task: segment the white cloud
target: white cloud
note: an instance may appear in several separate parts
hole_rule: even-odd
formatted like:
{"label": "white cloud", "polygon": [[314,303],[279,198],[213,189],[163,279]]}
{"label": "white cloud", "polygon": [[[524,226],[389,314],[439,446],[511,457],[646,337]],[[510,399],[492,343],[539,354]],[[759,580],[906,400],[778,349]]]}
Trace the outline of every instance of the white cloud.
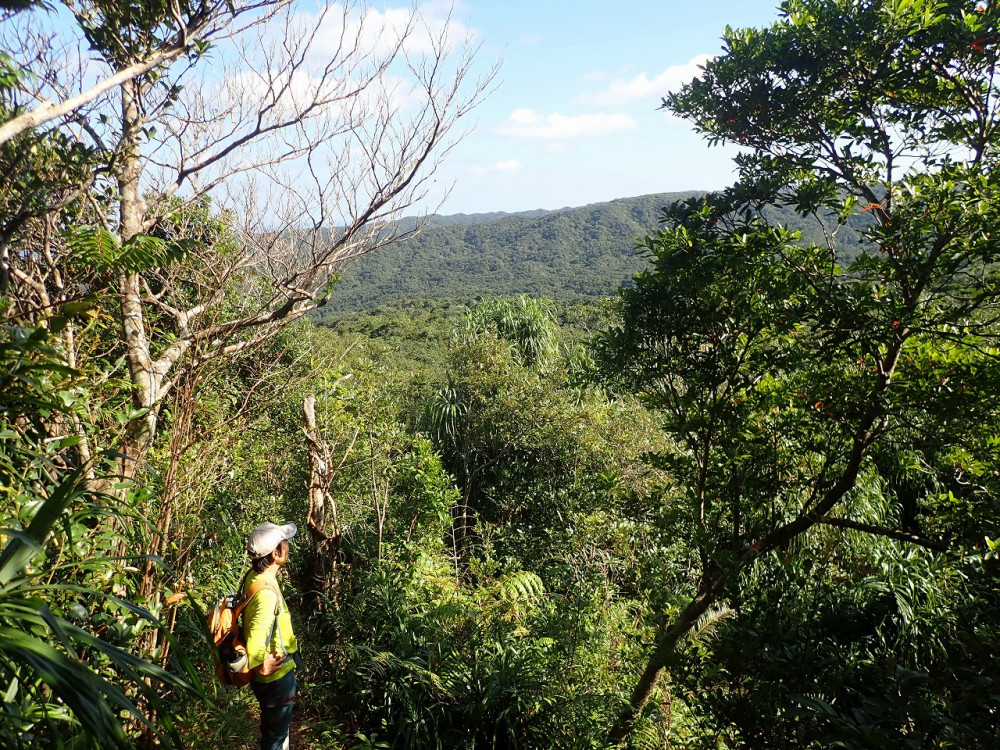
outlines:
{"label": "white cloud", "polygon": [[[345,49],[349,50],[356,45],[358,49],[377,54],[391,53],[402,42],[402,49],[409,54],[433,54],[444,39],[449,44],[475,38],[474,31],[455,18],[441,2],[429,2],[415,7],[386,7],[383,11],[373,8],[367,9],[363,15],[354,13],[353,8],[330,4],[322,15],[316,36],[313,52],[323,55],[335,55]],[[305,30],[315,27],[318,16],[309,13],[301,13]]]}
{"label": "white cloud", "polygon": [[631,116],[618,113],[608,114],[600,113],[596,114],[566,115],[559,113],[544,116],[530,109],[517,109],[512,112],[506,123],[497,128],[500,134],[516,137],[558,140],[598,136],[633,129],[639,125]]}
{"label": "white cloud", "polygon": [[685,64],[672,66],[650,79],[644,72],[629,79],[616,76],[603,90],[585,92],[574,99],[577,103],[594,106],[620,106],[643,100],[657,101],[668,93],[689,82],[700,73],[700,67],[711,59],[711,55],[703,54],[694,58]]}
{"label": "white cloud", "polygon": [[488,167],[480,165],[474,165],[471,169],[472,174],[481,175],[498,172],[509,173],[518,172],[524,169],[523,163],[516,159],[509,159],[499,161]]}
{"label": "white cloud", "polygon": [[[222,75],[214,73],[204,81],[217,92],[207,100],[218,108],[235,108],[253,117],[258,107],[267,105],[271,117],[285,118],[307,110],[315,120],[347,122],[366,113],[385,112],[391,114],[421,106],[427,99],[426,87],[419,81],[423,55],[444,56],[442,72],[445,76],[461,59],[463,46],[474,41],[475,32],[452,15],[458,6],[449,0],[428,0],[403,7],[398,7],[363,8],[360,13],[356,3],[330,3],[313,12],[303,12],[289,6],[285,15],[251,30],[246,36],[224,40],[234,47],[222,55],[227,62]],[[318,99],[324,106],[313,106]]]}
{"label": "white cloud", "polygon": [[504,172],[515,172],[523,169],[523,164],[515,159],[511,159],[507,160],[498,161],[494,166],[497,171]]}

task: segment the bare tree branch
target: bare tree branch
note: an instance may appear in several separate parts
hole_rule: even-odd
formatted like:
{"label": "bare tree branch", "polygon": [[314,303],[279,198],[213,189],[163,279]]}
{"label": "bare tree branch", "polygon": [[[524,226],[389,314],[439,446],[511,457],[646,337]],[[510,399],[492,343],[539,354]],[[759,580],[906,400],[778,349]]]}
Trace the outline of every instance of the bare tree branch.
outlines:
{"label": "bare tree branch", "polygon": [[833,527],[850,529],[878,536],[890,538],[903,542],[913,544],[937,551],[944,552],[948,550],[949,546],[946,542],[939,540],[934,540],[915,534],[899,530],[882,527],[842,518],[829,518],[820,522],[821,524]]}

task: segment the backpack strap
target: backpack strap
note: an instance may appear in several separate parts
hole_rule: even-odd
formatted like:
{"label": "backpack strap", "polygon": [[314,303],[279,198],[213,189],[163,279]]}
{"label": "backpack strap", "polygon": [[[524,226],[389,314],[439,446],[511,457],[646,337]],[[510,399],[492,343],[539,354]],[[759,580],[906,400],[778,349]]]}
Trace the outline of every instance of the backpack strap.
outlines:
{"label": "backpack strap", "polygon": [[276,619],[280,611],[281,596],[275,584],[271,580],[257,578],[250,586],[239,602],[234,608],[234,617],[238,618],[249,603],[259,592],[266,588],[272,589],[276,596],[275,610],[274,614]]}
{"label": "backpack strap", "polygon": [[[282,599],[280,592],[273,580],[258,578],[250,585],[242,599],[234,608],[234,619],[239,618],[245,608],[256,595],[258,593],[266,588],[273,590],[276,596],[274,616],[271,625],[266,642],[268,648],[270,646],[277,626],[280,640],[280,628],[278,621]],[[244,576],[243,583],[241,583],[241,591],[247,577]]]}

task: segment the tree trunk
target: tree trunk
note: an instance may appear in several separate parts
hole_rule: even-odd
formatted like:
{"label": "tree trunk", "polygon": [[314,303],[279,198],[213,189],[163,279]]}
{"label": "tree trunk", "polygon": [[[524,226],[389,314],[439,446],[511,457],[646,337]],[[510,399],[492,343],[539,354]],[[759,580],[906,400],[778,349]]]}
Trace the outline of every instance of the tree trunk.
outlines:
{"label": "tree trunk", "polygon": [[[157,393],[162,377],[157,377],[147,336],[140,275],[136,272],[123,272],[120,278],[120,292],[123,332],[132,390],[132,408],[140,414],[129,420],[121,451],[127,458],[119,458],[120,475],[125,479],[134,478],[154,437],[157,423]],[[139,134],[142,116],[139,107],[139,83],[131,81],[122,86],[122,161],[118,179],[120,195],[120,216],[119,239],[123,244],[142,230],[143,204],[139,190],[139,181],[141,166],[139,158]]]}
{"label": "tree trunk", "polygon": [[666,666],[668,659],[678,642],[688,633],[698,620],[717,599],[718,594],[715,586],[703,587],[668,629],[660,637],[645,669],[635,687],[628,705],[622,712],[608,735],[613,745],[618,745],[631,732],[636,716],[649,698],[661,673]]}
{"label": "tree trunk", "polygon": [[724,570],[706,570],[698,593],[670,626],[660,636],[627,705],[608,734],[614,746],[619,744],[630,734],[638,713],[649,697],[677,644],[718,597],[726,591],[744,569],[749,567],[761,554],[784,547],[793,539],[824,520],[829,512],[854,488],[865,457],[873,438],[875,426],[885,412],[883,397],[890,385],[906,338],[899,336],[893,339],[883,360],[872,391],[868,396],[867,408],[856,426],[841,474],[812,508],[803,510],[791,521],[776,528],[743,552],[732,566]]}
{"label": "tree trunk", "polygon": [[[309,508],[307,518],[307,526],[316,549],[312,575],[312,587],[317,593],[317,606],[322,606],[324,596],[337,582],[330,577],[335,575],[341,539],[336,503],[328,492],[334,473],[331,469],[329,447],[319,435],[315,415],[315,395],[309,394],[304,400],[303,407],[304,429],[308,447],[309,465]],[[329,518],[327,504],[329,498]]]}

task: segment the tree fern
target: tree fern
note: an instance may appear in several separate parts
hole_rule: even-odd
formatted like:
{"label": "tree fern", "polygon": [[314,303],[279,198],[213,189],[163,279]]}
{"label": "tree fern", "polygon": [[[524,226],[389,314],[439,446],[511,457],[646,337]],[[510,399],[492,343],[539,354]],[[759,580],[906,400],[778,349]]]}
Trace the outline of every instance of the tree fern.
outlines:
{"label": "tree fern", "polygon": [[542,366],[557,349],[556,339],[558,328],[554,317],[552,302],[531,298],[525,295],[514,297],[506,297],[485,300],[465,316],[459,328],[459,335],[471,338],[490,330],[500,338],[509,342],[524,364],[528,366]]}
{"label": "tree fern", "polygon": [[65,233],[66,244],[72,255],[71,261],[78,265],[89,267],[101,274],[111,270],[138,271],[167,266],[181,259],[190,249],[190,243],[183,240],[171,240],[140,234],[132,237],[122,243],[116,235],[100,226],[86,225],[67,229]]}
{"label": "tree fern", "polygon": [[505,576],[497,581],[495,588],[500,598],[511,603],[533,603],[544,595],[544,585],[541,578],[533,572],[525,571],[518,571]]}

